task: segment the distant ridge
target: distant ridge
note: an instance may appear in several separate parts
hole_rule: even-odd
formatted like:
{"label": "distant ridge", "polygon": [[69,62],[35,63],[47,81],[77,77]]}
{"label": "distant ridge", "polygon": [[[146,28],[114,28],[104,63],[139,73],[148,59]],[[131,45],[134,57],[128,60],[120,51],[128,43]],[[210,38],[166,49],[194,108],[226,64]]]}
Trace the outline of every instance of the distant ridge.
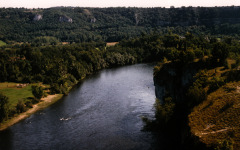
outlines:
{"label": "distant ridge", "polygon": [[[0,30],[0,40],[1,40],[7,43],[16,42],[33,42],[37,37],[49,36],[57,38],[62,42],[80,42],[97,41],[116,42],[124,39],[128,39],[140,36],[142,34],[147,34],[155,32],[164,33],[171,31],[178,34],[183,35],[188,31],[199,35],[204,34],[219,35],[223,34],[226,35],[237,36],[240,32],[240,6],[208,7],[198,7],[160,8],[162,7],[150,8],[124,7],[95,8],[87,7],[56,6],[51,8],[43,9],[8,8],[0,8],[0,28],[5,30]],[[36,15],[40,15],[37,18]]]}

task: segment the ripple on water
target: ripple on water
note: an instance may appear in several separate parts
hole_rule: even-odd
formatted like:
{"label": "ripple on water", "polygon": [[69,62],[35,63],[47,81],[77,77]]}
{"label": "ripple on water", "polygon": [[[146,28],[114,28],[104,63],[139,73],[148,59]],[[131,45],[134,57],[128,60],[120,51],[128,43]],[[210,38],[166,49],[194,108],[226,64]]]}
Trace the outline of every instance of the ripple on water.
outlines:
{"label": "ripple on water", "polygon": [[[96,74],[86,79],[76,88],[72,91],[62,100],[58,102],[46,109],[35,114],[23,121],[13,126],[7,131],[4,134],[0,133],[0,149],[4,144],[4,149],[22,149],[26,150],[31,149],[96,149],[116,149],[120,150],[137,149],[153,149],[150,144],[153,142],[151,133],[141,131],[144,125],[141,119],[142,116],[146,116],[150,117],[154,115],[153,106],[155,99],[152,71],[153,69],[153,65],[139,64],[135,65],[103,70]],[[4,143],[1,142],[4,138]]]}

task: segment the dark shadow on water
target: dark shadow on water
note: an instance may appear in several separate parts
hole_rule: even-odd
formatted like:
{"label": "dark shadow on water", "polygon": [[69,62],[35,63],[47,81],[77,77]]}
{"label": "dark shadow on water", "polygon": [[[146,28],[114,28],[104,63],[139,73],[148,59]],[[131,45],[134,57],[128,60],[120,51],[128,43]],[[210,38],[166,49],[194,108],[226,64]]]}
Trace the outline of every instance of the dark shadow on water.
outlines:
{"label": "dark shadow on water", "polygon": [[153,114],[151,107],[155,98],[152,75],[153,65],[145,64],[136,64],[138,65],[127,66],[110,69],[105,69],[89,76],[74,86],[69,94],[49,107],[37,113],[0,133],[0,150],[17,149],[15,148],[24,149],[92,149],[104,149],[135,149],[139,150],[152,149],[158,149],[157,144],[162,149],[164,143],[158,141],[164,141],[164,137],[160,137],[160,140],[155,140],[155,137],[148,133],[141,132],[142,123],[139,116]]}
{"label": "dark shadow on water", "polygon": [[12,149],[12,142],[11,144],[12,140],[11,142],[12,138],[12,132],[10,128],[7,129],[2,131],[0,131],[0,150],[8,150]]}

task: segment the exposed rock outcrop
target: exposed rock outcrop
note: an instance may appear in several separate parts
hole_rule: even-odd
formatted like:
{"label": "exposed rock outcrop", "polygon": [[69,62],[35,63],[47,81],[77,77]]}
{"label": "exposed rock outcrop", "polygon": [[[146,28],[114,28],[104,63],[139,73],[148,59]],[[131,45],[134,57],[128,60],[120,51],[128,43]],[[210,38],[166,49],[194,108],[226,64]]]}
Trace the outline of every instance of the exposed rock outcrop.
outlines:
{"label": "exposed rock outcrop", "polygon": [[43,19],[43,16],[39,14],[36,14],[33,19],[33,21],[38,21]]}
{"label": "exposed rock outcrop", "polygon": [[91,18],[91,21],[89,22],[94,23],[96,22],[96,18]]}
{"label": "exposed rock outcrop", "polygon": [[182,101],[184,99],[184,95],[189,86],[190,85],[191,85],[194,80],[194,75],[205,65],[200,62],[194,62],[192,63],[183,65],[180,63],[172,63],[164,64],[160,71],[154,76],[155,92],[156,96],[159,100],[163,102],[163,99],[167,94],[171,96],[174,100],[178,101]]}
{"label": "exposed rock outcrop", "polygon": [[137,26],[140,20],[139,19],[139,13],[135,13],[134,18],[135,16],[135,20],[136,26]]}
{"label": "exposed rock outcrop", "polygon": [[83,14],[85,14],[90,22],[91,23],[95,23],[97,20],[93,15],[88,9],[84,9],[83,12]]}
{"label": "exposed rock outcrop", "polygon": [[60,22],[67,22],[72,23],[73,22],[72,18],[71,18],[67,16],[63,15],[64,16],[60,16],[59,19]]}

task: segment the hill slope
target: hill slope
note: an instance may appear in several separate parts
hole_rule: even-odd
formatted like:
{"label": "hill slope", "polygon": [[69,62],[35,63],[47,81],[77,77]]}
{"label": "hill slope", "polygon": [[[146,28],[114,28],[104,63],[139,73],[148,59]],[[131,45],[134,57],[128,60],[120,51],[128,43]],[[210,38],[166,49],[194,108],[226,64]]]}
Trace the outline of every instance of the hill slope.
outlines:
{"label": "hill slope", "polygon": [[45,36],[58,38],[57,39],[62,42],[72,42],[95,41],[106,41],[111,42],[138,36],[142,33],[149,33],[158,30],[165,33],[170,29],[177,33],[182,34],[187,31],[199,34],[205,33],[216,34],[222,34],[235,35],[240,33],[240,7],[233,7],[216,7],[208,8],[200,7],[162,8],[85,8],[59,7],[46,9],[2,8],[0,10],[0,40],[7,42],[34,42],[37,37],[43,37]]}
{"label": "hill slope", "polygon": [[210,94],[204,102],[198,106],[194,108],[192,113],[189,116],[189,124],[191,128],[191,132],[195,135],[199,137],[201,141],[211,146],[215,145],[224,141],[233,142],[235,148],[240,148],[240,122],[239,124],[240,116],[240,81],[237,82],[232,82],[227,84],[216,91]]}

